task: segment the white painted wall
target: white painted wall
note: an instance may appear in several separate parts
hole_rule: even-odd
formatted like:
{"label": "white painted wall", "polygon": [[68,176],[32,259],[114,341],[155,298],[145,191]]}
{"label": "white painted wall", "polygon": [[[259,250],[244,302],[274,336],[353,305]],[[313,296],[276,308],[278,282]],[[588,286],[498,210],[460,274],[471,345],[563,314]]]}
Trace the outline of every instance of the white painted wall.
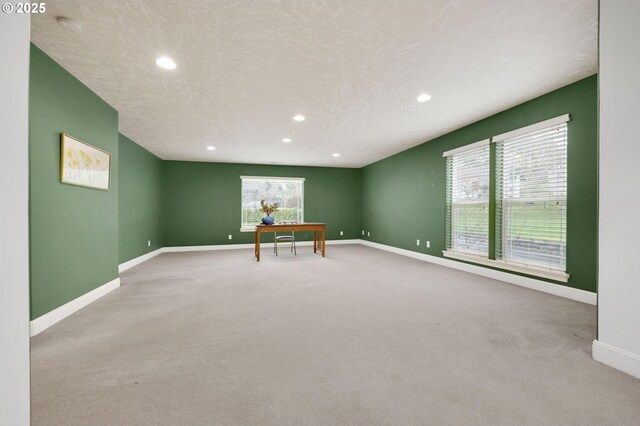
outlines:
{"label": "white painted wall", "polygon": [[640,262],[640,196],[636,188],[640,180],[640,55],[637,50],[640,39],[640,0],[608,0],[600,2],[600,59],[599,72],[600,96],[599,225],[598,340],[594,342],[594,358],[640,378],[640,274],[638,266]]}
{"label": "white painted wall", "polygon": [[0,12],[0,112],[1,145],[0,160],[0,266],[0,425],[22,426],[30,423],[29,378],[29,286],[28,253],[28,103],[29,47],[30,28],[28,15],[5,14]]}

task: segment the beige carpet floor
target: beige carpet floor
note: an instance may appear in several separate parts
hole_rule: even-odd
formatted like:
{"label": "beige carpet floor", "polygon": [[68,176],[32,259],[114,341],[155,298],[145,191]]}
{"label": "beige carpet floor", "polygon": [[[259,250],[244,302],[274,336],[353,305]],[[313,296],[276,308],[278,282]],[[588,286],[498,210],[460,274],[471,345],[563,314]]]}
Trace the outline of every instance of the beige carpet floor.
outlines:
{"label": "beige carpet floor", "polygon": [[640,425],[640,381],[592,360],[590,347],[596,332],[596,307],[358,245],[328,247],[327,259],[313,254],[311,247],[300,247],[296,257],[283,250],[277,258],[266,249],[261,263],[254,262],[251,250],[237,250],[163,254],[122,274],[122,287],[47,330],[32,339],[32,420],[37,425]]}

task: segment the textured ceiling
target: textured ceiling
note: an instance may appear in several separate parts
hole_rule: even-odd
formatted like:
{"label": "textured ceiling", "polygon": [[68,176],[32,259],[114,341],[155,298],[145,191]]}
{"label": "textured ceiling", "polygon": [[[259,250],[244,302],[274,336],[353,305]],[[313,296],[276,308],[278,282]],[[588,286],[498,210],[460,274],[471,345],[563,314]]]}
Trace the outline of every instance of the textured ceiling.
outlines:
{"label": "textured ceiling", "polygon": [[[58,0],[47,3],[47,14],[32,16],[32,41],[120,112],[120,131],[161,158],[180,160],[360,167],[423,142],[597,72],[597,0],[330,0],[178,1]],[[56,16],[68,16],[83,26],[79,34],[57,25]],[[172,57],[178,65],[174,72],[161,69],[154,64],[160,54]],[[416,103],[416,97],[425,91],[434,97],[427,103]],[[291,118],[300,112],[308,119],[300,124]],[[285,136],[294,140],[288,145],[281,141]],[[208,144],[218,148],[207,152]]]}

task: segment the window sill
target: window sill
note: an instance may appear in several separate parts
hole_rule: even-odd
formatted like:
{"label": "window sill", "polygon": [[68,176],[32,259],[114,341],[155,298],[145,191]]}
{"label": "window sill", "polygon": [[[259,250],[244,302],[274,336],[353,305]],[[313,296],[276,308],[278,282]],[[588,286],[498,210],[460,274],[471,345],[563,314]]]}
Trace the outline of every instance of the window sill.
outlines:
{"label": "window sill", "polygon": [[570,275],[564,272],[540,267],[499,260],[488,259],[484,257],[476,255],[452,251],[443,250],[443,255],[446,257],[496,268],[511,271],[562,282],[568,282]]}
{"label": "window sill", "polygon": [[247,228],[240,228],[240,232],[256,232],[256,231],[255,227],[251,227]]}

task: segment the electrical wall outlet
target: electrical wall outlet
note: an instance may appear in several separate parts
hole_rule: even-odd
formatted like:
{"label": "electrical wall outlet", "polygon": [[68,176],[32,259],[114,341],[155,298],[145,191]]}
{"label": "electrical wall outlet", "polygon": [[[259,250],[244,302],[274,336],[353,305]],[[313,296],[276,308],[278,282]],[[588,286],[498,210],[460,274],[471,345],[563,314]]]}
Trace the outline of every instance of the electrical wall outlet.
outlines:
{"label": "electrical wall outlet", "polygon": [[230,233],[228,236],[229,241],[230,240],[232,239],[232,235]]}
{"label": "electrical wall outlet", "polygon": [[430,248],[430,241],[426,241],[426,247],[429,248]]}
{"label": "electrical wall outlet", "polygon": [[364,236],[365,235],[365,231],[363,229],[362,231],[362,235]]}
{"label": "electrical wall outlet", "polygon": [[370,237],[370,232],[367,232],[367,236]]}
{"label": "electrical wall outlet", "polygon": [[343,236],[344,235],[343,231],[340,231],[340,236]]}
{"label": "electrical wall outlet", "polygon": [[148,241],[148,247],[152,246],[151,245],[151,241],[149,239]]}
{"label": "electrical wall outlet", "polygon": [[420,246],[420,241],[418,238],[416,241],[416,245],[419,246]]}

